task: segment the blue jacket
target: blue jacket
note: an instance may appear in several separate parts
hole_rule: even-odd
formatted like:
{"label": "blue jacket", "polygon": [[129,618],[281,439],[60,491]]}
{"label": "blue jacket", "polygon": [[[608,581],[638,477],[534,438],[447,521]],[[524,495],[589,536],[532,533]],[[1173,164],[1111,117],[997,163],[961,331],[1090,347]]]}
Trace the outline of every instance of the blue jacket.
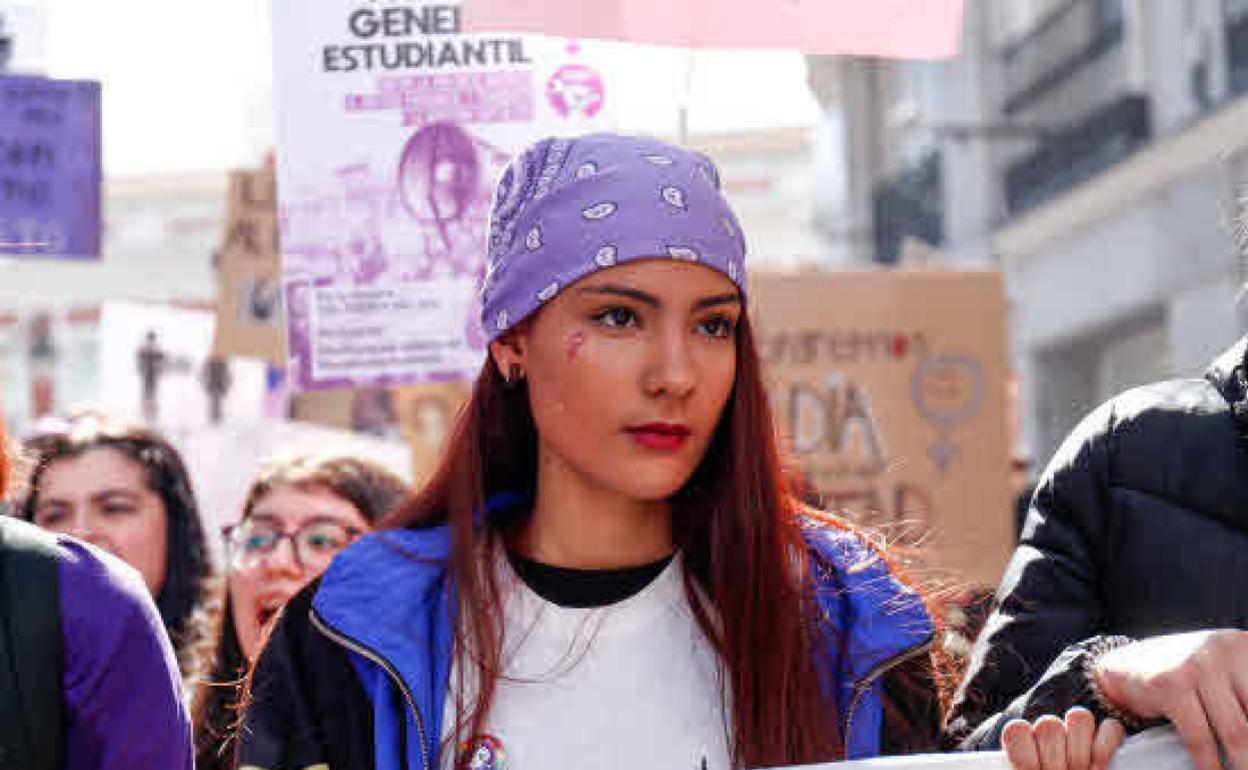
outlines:
{"label": "blue jacket", "polygon": [[[446,564],[450,549],[450,534],[446,526],[428,529],[377,532],[360,539],[335,559],[312,599],[311,623],[323,634],[344,648],[372,704],[376,770],[437,770],[442,718],[452,654],[453,636]],[[815,569],[818,600],[833,630],[828,639],[829,660],[833,660],[844,735],[850,760],[879,755],[882,722],[881,677],[886,671],[928,651],[935,628],[918,594],[892,576],[885,562],[856,534],[829,527],[810,525],[803,530]]]}

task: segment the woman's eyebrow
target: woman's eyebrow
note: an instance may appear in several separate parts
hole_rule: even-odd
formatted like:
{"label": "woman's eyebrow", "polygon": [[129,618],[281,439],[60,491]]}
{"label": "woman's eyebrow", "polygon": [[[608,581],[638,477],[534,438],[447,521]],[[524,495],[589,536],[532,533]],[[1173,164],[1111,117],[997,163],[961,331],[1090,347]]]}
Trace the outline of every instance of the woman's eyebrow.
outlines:
{"label": "woman's eyebrow", "polygon": [[119,500],[129,502],[137,501],[140,495],[130,489],[112,488],[107,488],[93,493],[91,499],[95,501],[100,501]]}
{"label": "woman's eyebrow", "polygon": [[614,285],[598,285],[579,289],[579,293],[592,294],[599,294],[628,297],[658,309],[663,305],[657,297],[641,290],[629,287]]}
{"label": "woman's eyebrow", "polygon": [[741,300],[739,294],[735,293],[729,293],[702,298],[693,304],[693,310],[699,310],[725,304],[732,304],[741,305]]}

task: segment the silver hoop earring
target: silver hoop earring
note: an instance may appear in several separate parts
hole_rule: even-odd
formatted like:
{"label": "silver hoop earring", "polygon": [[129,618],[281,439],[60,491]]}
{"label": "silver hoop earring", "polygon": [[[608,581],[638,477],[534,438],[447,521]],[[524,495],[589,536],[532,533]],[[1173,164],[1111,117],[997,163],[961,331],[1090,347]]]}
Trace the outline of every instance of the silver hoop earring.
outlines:
{"label": "silver hoop earring", "polygon": [[513,363],[508,366],[503,378],[506,385],[513,386],[517,384],[524,379],[524,372],[518,364]]}

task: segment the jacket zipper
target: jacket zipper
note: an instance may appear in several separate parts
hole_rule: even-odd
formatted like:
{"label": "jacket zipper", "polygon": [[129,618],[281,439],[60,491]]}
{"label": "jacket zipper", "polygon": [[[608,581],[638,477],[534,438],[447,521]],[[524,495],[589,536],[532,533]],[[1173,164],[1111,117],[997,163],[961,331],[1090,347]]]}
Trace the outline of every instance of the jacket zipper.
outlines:
{"label": "jacket zipper", "polygon": [[920,643],[897,654],[877,664],[855,683],[845,722],[844,739],[847,747],[852,730],[853,719],[857,709],[871,684],[877,679],[889,671],[930,650],[934,644],[935,634],[933,633]]}
{"label": "jacket zipper", "polygon": [[332,628],[322,618],[314,608],[309,614],[312,624],[325,636],[339,645],[364,657],[383,669],[398,687],[413,715],[418,729],[421,750],[422,770],[431,770],[424,722],[410,690],[395,668],[379,654]]}

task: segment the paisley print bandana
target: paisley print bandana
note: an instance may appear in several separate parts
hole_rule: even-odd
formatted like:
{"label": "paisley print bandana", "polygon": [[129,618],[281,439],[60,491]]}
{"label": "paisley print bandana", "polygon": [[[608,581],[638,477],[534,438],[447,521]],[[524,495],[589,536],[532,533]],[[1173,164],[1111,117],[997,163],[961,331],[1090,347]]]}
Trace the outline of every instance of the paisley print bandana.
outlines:
{"label": "paisley print bandana", "polygon": [[512,162],[499,181],[490,218],[487,268],[481,287],[482,324],[490,341],[527,317],[568,286],[587,275],[631,260],[661,258],[698,262],[725,274],[746,294],[745,241],[737,219],[722,195],[718,171],[711,161],[699,153],[651,139],[610,134],[597,134],[574,138],[548,138],[535,143]]}

